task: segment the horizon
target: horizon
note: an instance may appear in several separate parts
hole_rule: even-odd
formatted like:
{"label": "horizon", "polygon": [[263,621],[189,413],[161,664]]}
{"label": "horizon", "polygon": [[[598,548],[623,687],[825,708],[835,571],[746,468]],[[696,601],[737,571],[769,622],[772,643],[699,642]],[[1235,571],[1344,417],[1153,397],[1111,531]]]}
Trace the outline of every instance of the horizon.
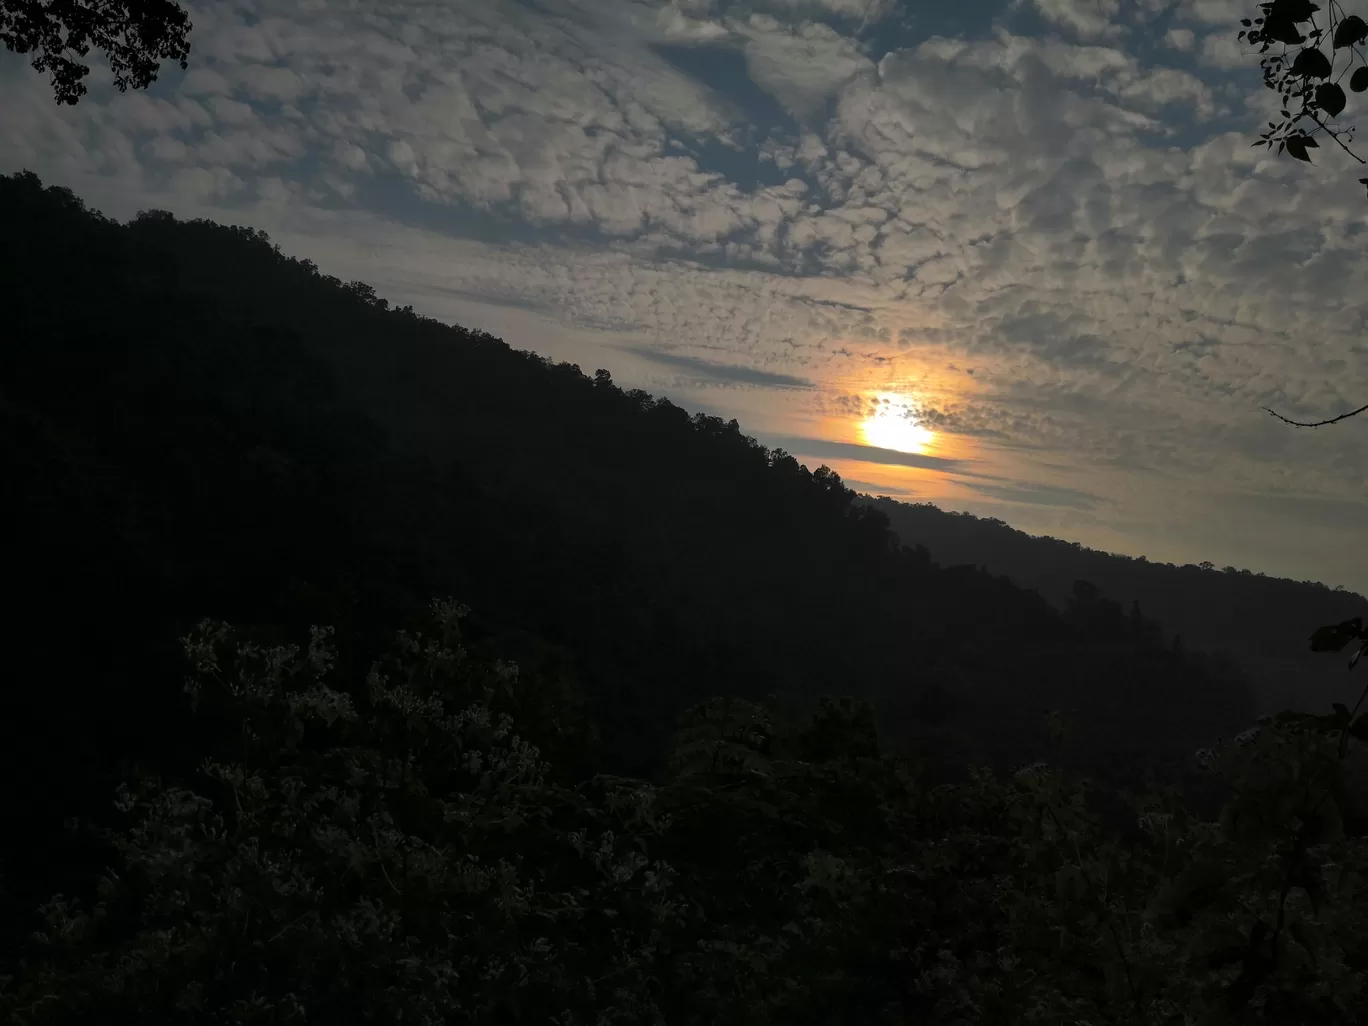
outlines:
{"label": "horizon", "polygon": [[1226,565],[1368,594],[1363,421],[1310,432],[1275,422],[1261,406],[1293,416],[1333,416],[1368,395],[1360,332],[1367,309],[1346,296],[1368,265],[1355,243],[1368,227],[1368,208],[1346,157],[1324,148],[1310,167],[1251,150],[1273,98],[1235,42],[1238,20],[1254,6],[1219,0],[971,2],[927,16],[881,0],[758,0],[754,3],[510,2],[421,5],[188,5],[193,23],[189,71],[167,68],[147,92],[115,93],[103,62],[92,60],[91,91],[76,107],[56,107],[47,82],[14,53],[0,57],[0,172],[28,169],[121,221],[148,207],[266,230],[283,251],[428,315],[665,396],[689,410],[739,419],[745,432],[813,467],[826,463],[857,491],[1001,520],[1016,529],[1158,563]]}

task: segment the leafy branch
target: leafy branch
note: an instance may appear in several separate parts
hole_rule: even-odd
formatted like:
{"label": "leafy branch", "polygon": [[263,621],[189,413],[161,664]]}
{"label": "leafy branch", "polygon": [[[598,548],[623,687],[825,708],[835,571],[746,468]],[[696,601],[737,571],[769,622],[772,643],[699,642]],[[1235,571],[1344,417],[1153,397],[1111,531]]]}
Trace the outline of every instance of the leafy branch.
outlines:
{"label": "leafy branch", "polygon": [[[1353,126],[1337,127],[1335,121],[1346,109],[1348,98],[1340,81],[1353,68],[1348,87],[1357,94],[1368,90],[1368,60],[1358,48],[1368,40],[1368,24],[1356,15],[1345,15],[1337,0],[1331,0],[1326,26],[1319,25],[1315,14],[1322,9],[1310,0],[1273,0],[1259,5],[1264,15],[1254,19],[1242,19],[1238,38],[1259,46],[1265,87],[1280,94],[1282,122],[1269,122],[1269,128],[1253,146],[1278,147],[1278,154],[1285,152],[1302,162],[1312,162],[1308,150],[1320,148],[1316,135],[1327,135],[1359,163],[1368,163],[1345,142],[1346,135],[1352,142]],[[1275,43],[1283,43],[1281,51],[1269,53]],[[1327,40],[1332,45],[1328,55],[1322,47]],[[1341,52],[1346,55],[1338,70]],[[1367,178],[1359,180],[1368,186]]]}
{"label": "leafy branch", "polygon": [[[1242,19],[1238,39],[1259,47],[1265,87],[1280,94],[1282,122],[1268,122],[1269,127],[1253,145],[1276,150],[1311,164],[1310,150],[1321,148],[1316,136],[1326,135],[1359,164],[1368,164],[1351,146],[1353,126],[1336,126],[1349,101],[1341,81],[1347,73],[1349,90],[1354,93],[1368,92],[1368,62],[1360,48],[1368,39],[1368,23],[1357,15],[1346,15],[1338,0],[1331,0],[1322,25],[1315,16],[1322,8],[1309,0],[1272,0],[1259,5],[1262,17]],[[1264,406],[1265,411],[1295,428],[1329,426],[1368,411],[1368,403],[1352,411],[1319,421],[1295,421]],[[1275,44],[1282,44],[1280,51],[1270,52]],[[1368,188],[1368,176],[1358,180]],[[1328,54],[1323,48],[1327,41],[1331,44]]]}

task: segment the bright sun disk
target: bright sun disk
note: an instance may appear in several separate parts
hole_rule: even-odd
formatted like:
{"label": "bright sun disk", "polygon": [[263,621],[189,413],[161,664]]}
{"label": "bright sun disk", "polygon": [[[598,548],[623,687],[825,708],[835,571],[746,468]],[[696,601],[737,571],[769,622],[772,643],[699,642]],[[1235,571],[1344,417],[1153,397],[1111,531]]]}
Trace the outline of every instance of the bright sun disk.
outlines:
{"label": "bright sun disk", "polygon": [[904,396],[878,396],[876,411],[861,423],[862,432],[867,443],[876,447],[910,453],[922,454],[934,438],[934,432],[917,422],[910,404]]}

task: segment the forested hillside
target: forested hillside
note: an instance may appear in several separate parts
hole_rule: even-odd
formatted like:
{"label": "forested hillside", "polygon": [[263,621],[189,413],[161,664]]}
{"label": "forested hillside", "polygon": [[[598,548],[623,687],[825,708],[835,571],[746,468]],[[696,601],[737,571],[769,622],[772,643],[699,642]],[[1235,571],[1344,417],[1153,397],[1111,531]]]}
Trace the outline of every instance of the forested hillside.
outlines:
{"label": "forested hillside", "polygon": [[1246,726],[1254,714],[1246,684],[1223,664],[1172,652],[1157,628],[1099,606],[1095,616],[1061,617],[1039,596],[977,570],[947,569],[895,541],[883,516],[863,508],[830,470],[811,471],[726,424],[514,349],[496,339],[390,309],[362,284],[345,285],[279,253],[262,234],[150,212],[123,226],[85,209],[76,197],[23,174],[0,180],[8,322],[2,381],[5,476],[16,499],[22,559],[13,579],[20,653],[18,737],[4,748],[15,772],[46,766],[51,791],[31,798],[37,815],[58,818],[107,776],[112,756],[167,757],[181,731],[160,718],[180,682],[175,639],[205,614],[286,628],[327,621],[349,638],[397,624],[432,593],[459,593],[476,610],[472,630],[510,656],[549,667],[592,711],[606,766],[651,774],[677,714],[702,697],[844,693],[872,699],[894,744],[935,733],[958,754],[1019,760],[1039,749],[1042,707],[1078,710],[1092,761],[1178,760],[1205,740]]}
{"label": "forested hillside", "polygon": [[[1084,582],[1057,611],[1039,594],[972,567],[949,567],[906,545],[826,467],[811,471],[722,422],[402,309],[280,253],[263,234],[149,212],[122,226],[23,173],[0,179],[0,274],[8,304],[0,373],[0,466],[15,516],[2,766],[12,782],[0,875],[7,945],[39,928],[37,953],[0,965],[0,1010],[22,1021],[182,1021],[190,1008],[231,1008],[230,1021],[394,1021],[543,1022],[554,1007],[567,1021],[828,1022],[1012,1020],[1012,1008],[1106,1009],[1207,1001],[1228,982],[1184,941],[1120,939],[1111,909],[1228,949],[1244,891],[1267,892],[1283,820],[1216,836],[1160,789],[1138,805],[1174,828],[1146,841],[1124,794],[1091,802],[1039,767],[1000,782],[970,761],[1010,768],[1044,755],[1114,784],[1182,780],[1199,808],[1230,797],[1202,763],[1228,768],[1238,799],[1256,811],[1292,792],[1242,789],[1249,744],[1303,743],[1309,760],[1351,756],[1349,710],[1314,724],[1267,725],[1215,762],[1194,752],[1253,723],[1251,690],[1227,660],[1175,649],[1162,624],[1127,611]],[[1340,996],[1288,997],[1318,1015],[1340,1014],[1363,952],[1340,938],[1305,942]],[[1320,810],[1303,818],[1358,859],[1364,807],[1338,784],[1333,831]],[[1175,881],[1167,852],[1181,837],[1199,877],[1225,858],[1220,893]],[[370,672],[399,627],[432,629],[431,596],[458,595],[474,612],[439,603],[433,644],[406,637]],[[1149,853],[1100,891],[1116,855],[1113,826]],[[1051,748],[1044,709],[1066,710],[1073,732]],[[1052,931],[1067,923],[1081,947],[1061,960]],[[278,646],[315,626],[306,657]],[[1340,880],[1345,930],[1362,910]],[[1187,895],[1197,887],[1207,919],[1191,921]],[[1033,895],[1044,879],[1057,900],[1043,909]],[[63,830],[67,818],[113,831]],[[220,619],[250,629],[241,645]]]}
{"label": "forested hillside", "polygon": [[872,507],[887,516],[902,544],[923,546],[942,565],[973,564],[1040,593],[1057,608],[1064,609],[1079,579],[1092,583],[1104,595],[1161,622],[1171,639],[1176,636],[1189,648],[1228,652],[1253,684],[1260,711],[1296,710],[1317,712],[1335,701],[1346,701],[1347,682],[1342,667],[1309,651],[1304,639],[1317,625],[1368,615],[1368,598],[1311,581],[1293,581],[1237,568],[1201,564],[1173,565],[1099,551],[1057,538],[1031,536],[995,519],[943,511],[928,503],[908,504],[886,497],[865,499]]}

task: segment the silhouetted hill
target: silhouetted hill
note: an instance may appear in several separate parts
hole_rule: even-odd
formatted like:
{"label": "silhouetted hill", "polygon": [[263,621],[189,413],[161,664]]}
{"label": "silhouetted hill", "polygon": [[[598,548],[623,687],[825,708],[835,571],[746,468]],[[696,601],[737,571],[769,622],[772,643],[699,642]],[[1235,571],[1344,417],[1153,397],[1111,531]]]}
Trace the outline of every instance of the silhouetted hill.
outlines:
{"label": "silhouetted hill", "polygon": [[336,625],[344,662],[365,667],[371,645],[434,595],[452,595],[472,606],[471,638],[559,680],[568,731],[577,696],[601,734],[600,764],[618,771],[654,774],[678,713],[706,696],[847,694],[872,699],[894,744],[922,741],[959,756],[1019,761],[1041,750],[1043,706],[1077,711],[1080,763],[1117,774],[1181,760],[1196,747],[1251,723],[1249,686],[1222,661],[1174,651],[1159,626],[1085,592],[1065,615],[1022,586],[972,568],[945,568],[897,541],[882,513],[865,508],[828,468],[811,471],[723,422],[512,348],[494,338],[390,308],[363,284],[345,284],[279,252],[261,232],[151,213],[123,226],[88,210],[70,193],[25,174],[0,178],[0,276],[7,299],[0,367],[0,466],[15,515],[2,765],[10,780],[35,781],[12,799],[9,836],[40,839],[6,855],[10,874],[61,873],[54,831],[64,816],[99,812],[132,759],[177,775],[213,745],[186,718],[179,695],[185,664],[177,640],[204,616],[291,630],[316,622]]}
{"label": "silhouetted hill", "polygon": [[1310,581],[1294,581],[1230,567],[1219,569],[1210,564],[1178,566],[1099,551],[1055,538],[1031,536],[995,519],[946,512],[928,503],[908,504],[885,497],[862,499],[887,517],[903,544],[924,546],[932,557],[945,564],[971,563],[1037,592],[1062,610],[1079,578],[1094,584],[1103,595],[1129,606],[1132,602],[1190,648],[1229,652],[1254,683],[1261,713],[1289,708],[1318,713],[1337,701],[1351,703],[1359,690],[1345,674],[1345,661],[1310,652],[1306,640],[1318,626],[1368,614],[1368,601],[1363,596]]}

